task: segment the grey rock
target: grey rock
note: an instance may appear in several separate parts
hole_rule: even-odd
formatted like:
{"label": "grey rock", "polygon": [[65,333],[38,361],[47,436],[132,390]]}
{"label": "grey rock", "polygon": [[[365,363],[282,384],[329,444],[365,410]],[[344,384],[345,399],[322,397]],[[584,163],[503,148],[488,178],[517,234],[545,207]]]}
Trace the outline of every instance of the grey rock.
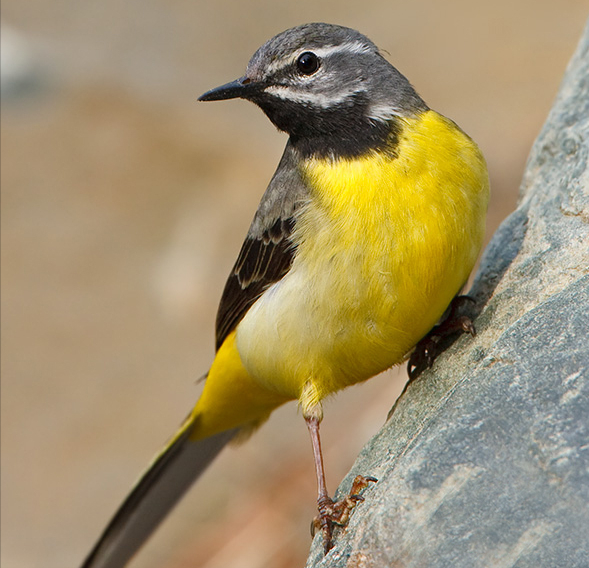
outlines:
{"label": "grey rock", "polygon": [[532,149],[520,191],[519,208],[504,221],[487,248],[470,294],[477,299],[476,338],[461,337],[436,360],[434,366],[409,384],[381,431],[366,445],[337,493],[346,494],[356,474],[373,475],[380,481],[364,491],[365,501],[357,506],[347,527],[338,531],[333,549],[325,557],[320,534],[314,540],[307,567],[378,568],[382,567],[433,568],[589,568],[589,170],[589,26],[569,66],[546,123]]}

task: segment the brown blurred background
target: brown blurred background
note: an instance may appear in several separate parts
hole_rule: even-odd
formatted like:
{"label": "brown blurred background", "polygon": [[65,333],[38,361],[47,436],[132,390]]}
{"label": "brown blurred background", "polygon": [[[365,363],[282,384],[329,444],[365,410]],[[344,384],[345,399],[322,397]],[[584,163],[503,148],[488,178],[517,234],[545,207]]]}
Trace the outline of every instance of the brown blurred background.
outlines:
{"label": "brown blurred background", "polygon": [[[518,185],[532,141],[542,125],[588,14],[584,0],[498,0],[486,3],[467,0],[396,2],[375,1],[147,1],[3,0],[2,9],[2,77],[2,567],[7,568],[76,568],[144,466],[178,425],[199,394],[198,379],[212,359],[214,317],[221,290],[260,197],[278,161],[285,140],[254,106],[242,101],[197,105],[196,97],[209,88],[240,76],[252,52],[273,34],[306,21],[328,21],[357,28],[374,40],[409,78],[431,106],[454,119],[479,142],[489,162],[493,193],[488,233],[514,208]],[[294,404],[282,409],[246,445],[225,452],[137,558],[134,567],[287,568],[302,566],[310,543],[308,527],[315,510],[315,482],[306,428]],[[349,390],[327,404],[323,429],[329,486],[333,492],[364,443],[377,431],[405,380],[404,368]]]}

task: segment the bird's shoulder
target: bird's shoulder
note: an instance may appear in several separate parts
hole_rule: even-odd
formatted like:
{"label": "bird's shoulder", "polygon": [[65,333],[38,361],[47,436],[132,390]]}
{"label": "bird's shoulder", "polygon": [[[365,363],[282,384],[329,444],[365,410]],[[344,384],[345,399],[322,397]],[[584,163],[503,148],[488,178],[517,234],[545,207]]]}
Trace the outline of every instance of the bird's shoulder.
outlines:
{"label": "bird's shoulder", "polygon": [[262,198],[242,247],[224,288],[217,314],[216,325],[216,348],[219,349],[225,339],[235,328],[250,308],[270,285],[282,279],[290,270],[296,251],[292,238],[298,212],[309,199],[308,189],[301,176],[299,166],[299,155],[289,142],[286,147],[277,169]]}

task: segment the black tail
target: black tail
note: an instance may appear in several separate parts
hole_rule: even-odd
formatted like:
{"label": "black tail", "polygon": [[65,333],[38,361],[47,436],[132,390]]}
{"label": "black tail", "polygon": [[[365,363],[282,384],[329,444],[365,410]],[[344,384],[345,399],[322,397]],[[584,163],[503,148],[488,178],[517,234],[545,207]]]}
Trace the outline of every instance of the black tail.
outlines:
{"label": "black tail", "polygon": [[202,473],[235,434],[235,430],[224,432],[202,440],[194,441],[190,440],[193,425],[189,420],[179,433],[156,459],[140,479],[107,526],[100,538],[86,559],[81,568],[123,568],[191,485]]}

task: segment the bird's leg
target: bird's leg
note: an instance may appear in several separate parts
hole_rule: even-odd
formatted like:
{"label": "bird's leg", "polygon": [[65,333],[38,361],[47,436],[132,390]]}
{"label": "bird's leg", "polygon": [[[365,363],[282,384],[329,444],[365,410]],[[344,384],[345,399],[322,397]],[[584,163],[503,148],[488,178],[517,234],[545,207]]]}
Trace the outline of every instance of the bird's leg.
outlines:
{"label": "bird's leg", "polygon": [[333,522],[331,518],[333,502],[329,496],[327,490],[319,430],[320,419],[316,417],[305,418],[310,435],[312,444],[318,489],[318,496],[317,500],[319,515],[313,522],[313,526],[315,530],[321,527],[324,537],[324,546],[326,554],[332,546],[332,524]]}
{"label": "bird's leg", "polygon": [[465,295],[454,297],[449,307],[446,317],[427,334],[416,346],[409,359],[407,368],[410,380],[414,379],[424,370],[432,366],[435,359],[443,349],[441,345],[442,340],[456,333],[468,333],[474,337],[476,332],[473,322],[469,316],[460,314],[462,307],[468,303],[475,303],[474,299]]}
{"label": "bird's leg", "polygon": [[340,501],[334,502],[329,496],[327,491],[319,431],[320,418],[313,416],[305,419],[311,437],[318,485],[318,515],[314,520],[312,526],[312,535],[317,529],[322,529],[324,540],[324,550],[326,554],[332,547],[333,525],[343,526],[347,524],[352,510],[358,502],[365,499],[359,494],[371,482],[377,482],[375,478],[358,475],[354,480],[349,495]]}

